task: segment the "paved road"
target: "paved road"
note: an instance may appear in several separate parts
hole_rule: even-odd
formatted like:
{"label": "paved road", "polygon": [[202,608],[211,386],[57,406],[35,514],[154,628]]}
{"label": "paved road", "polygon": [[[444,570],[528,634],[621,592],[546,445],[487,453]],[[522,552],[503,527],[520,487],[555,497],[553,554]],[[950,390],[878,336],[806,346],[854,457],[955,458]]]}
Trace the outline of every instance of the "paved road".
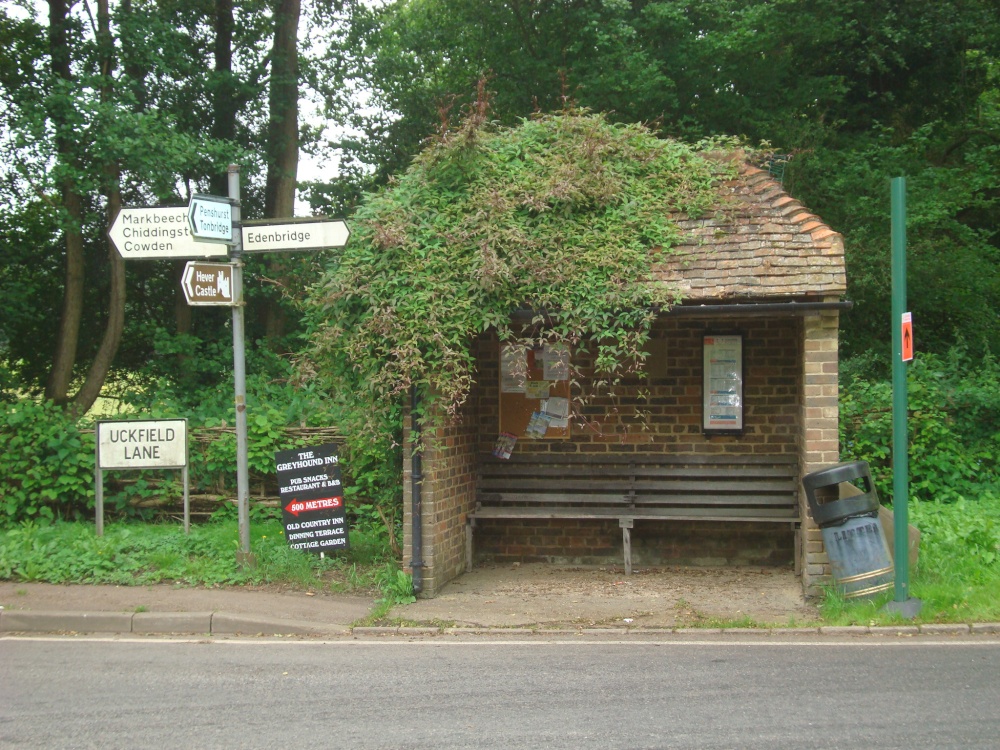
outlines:
{"label": "paved road", "polygon": [[1000,642],[996,639],[777,639],[760,637],[736,644],[730,638],[621,643],[599,639],[509,641],[436,638],[421,640],[345,640],[336,642],[188,641],[34,638],[0,640],[0,748],[387,748],[708,748],[996,748],[1000,742]]}

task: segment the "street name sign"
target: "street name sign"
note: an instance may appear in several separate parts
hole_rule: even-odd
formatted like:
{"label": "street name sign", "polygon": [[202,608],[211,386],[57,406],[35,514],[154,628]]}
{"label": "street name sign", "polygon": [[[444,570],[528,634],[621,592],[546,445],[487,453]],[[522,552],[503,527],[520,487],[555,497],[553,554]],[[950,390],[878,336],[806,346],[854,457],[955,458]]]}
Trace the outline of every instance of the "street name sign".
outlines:
{"label": "street name sign", "polygon": [[181,468],[188,465],[187,419],[171,419],[167,420],[141,420],[103,421],[97,423],[97,462],[100,469]]}
{"label": "street name sign", "polygon": [[188,206],[174,207],[159,206],[142,208],[122,208],[107,234],[122,257],[127,260],[138,259],[171,259],[228,257],[228,246],[194,241],[188,225]]}
{"label": "street name sign", "polygon": [[217,196],[196,194],[191,197],[188,208],[188,220],[193,238],[197,241],[233,244],[233,228],[232,205],[230,199]]}
{"label": "street name sign", "polygon": [[186,419],[162,419],[158,420],[130,420],[100,421],[96,423],[95,450],[95,516],[97,537],[103,536],[104,520],[104,504],[103,471],[110,469],[180,469],[182,476],[184,520],[185,534],[190,532],[190,501],[188,467],[188,432]]}
{"label": "street name sign", "polygon": [[266,222],[242,226],[243,253],[253,253],[303,251],[342,247],[347,244],[350,234],[346,222],[339,220],[310,220],[279,223]]}
{"label": "street name sign", "polygon": [[275,452],[276,467],[286,540],[291,548],[316,553],[348,549],[349,542],[337,444],[331,443],[314,447],[285,450]]}
{"label": "street name sign", "polygon": [[227,264],[189,261],[185,266],[182,278],[182,287],[188,304],[194,306],[230,306],[235,304],[233,289],[233,265]]}

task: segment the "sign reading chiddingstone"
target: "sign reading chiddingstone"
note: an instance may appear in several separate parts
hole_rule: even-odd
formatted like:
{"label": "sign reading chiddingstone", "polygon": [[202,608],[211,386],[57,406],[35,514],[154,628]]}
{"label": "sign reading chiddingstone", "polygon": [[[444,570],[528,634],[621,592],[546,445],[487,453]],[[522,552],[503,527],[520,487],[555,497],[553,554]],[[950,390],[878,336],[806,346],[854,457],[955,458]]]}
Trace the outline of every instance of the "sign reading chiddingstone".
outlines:
{"label": "sign reading chiddingstone", "polygon": [[285,534],[290,547],[316,553],[348,549],[349,543],[337,444],[330,443],[315,447],[278,451],[275,455]]}

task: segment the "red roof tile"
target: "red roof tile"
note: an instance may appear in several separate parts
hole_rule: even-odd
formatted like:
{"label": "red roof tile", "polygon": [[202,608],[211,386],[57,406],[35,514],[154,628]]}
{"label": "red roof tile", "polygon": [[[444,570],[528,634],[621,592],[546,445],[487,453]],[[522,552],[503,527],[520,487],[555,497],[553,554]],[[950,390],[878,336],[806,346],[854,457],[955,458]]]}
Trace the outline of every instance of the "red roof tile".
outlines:
{"label": "red roof tile", "polygon": [[699,218],[676,216],[684,234],[682,242],[654,267],[653,278],[679,288],[685,301],[703,301],[712,299],[809,297],[824,298],[843,295],[847,290],[842,237],[790,196],[765,171],[745,164],[737,177],[723,184],[724,205]]}

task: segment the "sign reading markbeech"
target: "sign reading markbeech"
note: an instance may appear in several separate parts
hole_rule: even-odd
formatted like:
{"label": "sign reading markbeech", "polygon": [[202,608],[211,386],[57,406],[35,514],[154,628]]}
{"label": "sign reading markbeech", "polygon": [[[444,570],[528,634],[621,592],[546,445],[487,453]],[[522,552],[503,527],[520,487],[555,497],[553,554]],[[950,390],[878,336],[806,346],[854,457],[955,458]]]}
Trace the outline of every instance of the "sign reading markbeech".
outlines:
{"label": "sign reading markbeech", "polygon": [[346,222],[339,220],[331,221],[304,221],[284,223],[263,223],[242,226],[242,248],[244,253],[256,253],[290,251],[303,251],[342,247],[347,244],[350,234]]}
{"label": "sign reading markbeech", "polygon": [[97,468],[104,469],[183,468],[188,464],[187,420],[182,419],[166,420],[133,420],[97,422]]}
{"label": "sign reading markbeech", "polygon": [[185,266],[182,278],[182,287],[188,304],[193,306],[204,305],[233,305],[235,301],[233,291],[233,266],[229,264],[208,263],[193,261],[189,261]]}
{"label": "sign reading markbeech", "polygon": [[228,257],[228,247],[223,244],[199,242],[192,237],[188,222],[188,207],[183,207],[122,208],[108,232],[109,237],[122,257],[127,260],[140,259]]}

